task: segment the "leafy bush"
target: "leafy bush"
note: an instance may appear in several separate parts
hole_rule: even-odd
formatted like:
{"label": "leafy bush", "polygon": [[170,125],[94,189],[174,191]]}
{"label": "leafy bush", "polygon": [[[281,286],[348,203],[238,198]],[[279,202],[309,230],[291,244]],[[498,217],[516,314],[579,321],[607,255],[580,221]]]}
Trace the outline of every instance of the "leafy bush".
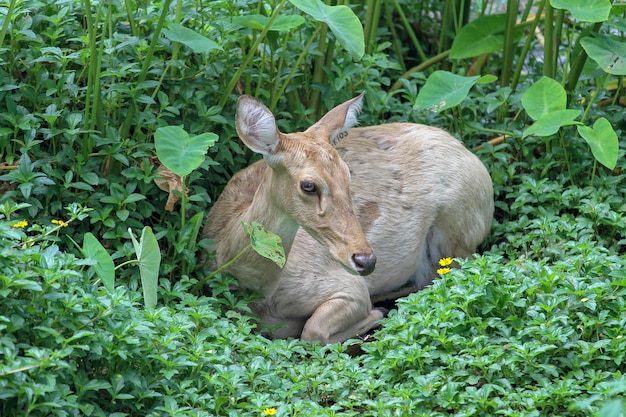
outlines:
{"label": "leafy bush", "polygon": [[[614,43],[624,37],[624,8],[607,2],[510,2],[501,14],[499,2],[353,1],[349,8],[364,22],[363,53],[332,31],[334,19],[351,13],[305,12],[319,1],[117,1],[10,1],[0,6],[0,169],[0,416],[99,415],[227,415],[378,416],[405,415],[613,416],[622,414],[626,387],[623,343],[626,232],[623,129],[623,50]],[[363,91],[367,93],[362,125],[401,120],[445,127],[481,156],[494,179],[496,210],[493,233],[483,247],[484,254],[443,276],[433,286],[400,301],[376,333],[360,341],[325,347],[293,340],[270,341],[255,333],[256,321],[246,306],[255,296],[238,292],[231,276],[211,275],[196,260],[207,251],[207,241],[195,241],[205,212],[231,175],[254,158],[235,140],[234,109],[237,93],[255,94],[277,112],[282,131],[302,130],[329,108]],[[157,131],[174,144],[178,133],[217,141],[181,181],[189,187],[180,211],[164,211],[168,194],[158,189]],[[129,228],[136,234],[147,225],[153,229],[163,255],[155,309],[145,308],[139,269],[125,263],[135,255]],[[93,261],[81,252],[86,237],[113,255],[116,281],[101,282]],[[445,87],[449,80],[464,87],[463,94]],[[193,290],[209,276],[205,295]],[[558,106],[551,106],[550,96],[560,96]],[[553,112],[570,117],[560,124]]]}

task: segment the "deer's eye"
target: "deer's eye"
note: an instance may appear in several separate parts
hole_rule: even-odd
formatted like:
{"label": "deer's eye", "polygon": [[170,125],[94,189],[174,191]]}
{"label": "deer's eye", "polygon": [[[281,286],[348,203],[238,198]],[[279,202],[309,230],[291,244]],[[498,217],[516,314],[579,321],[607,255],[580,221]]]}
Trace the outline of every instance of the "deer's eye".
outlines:
{"label": "deer's eye", "polygon": [[309,180],[302,180],[300,183],[301,190],[305,193],[308,194],[316,194],[317,192],[317,187],[315,183],[313,181]]}

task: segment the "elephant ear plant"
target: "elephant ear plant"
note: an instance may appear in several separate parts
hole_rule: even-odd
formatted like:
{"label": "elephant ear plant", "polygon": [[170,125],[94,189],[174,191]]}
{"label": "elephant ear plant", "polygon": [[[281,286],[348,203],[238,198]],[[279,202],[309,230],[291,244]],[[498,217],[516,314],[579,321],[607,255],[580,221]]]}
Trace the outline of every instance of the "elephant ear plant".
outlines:
{"label": "elephant ear plant", "polygon": [[[189,135],[181,126],[168,126],[157,129],[154,136],[157,155],[162,164],[167,170],[160,170],[161,176],[166,176],[169,187],[160,186],[163,190],[168,190],[170,194],[180,198],[181,204],[181,221],[178,241],[189,247],[195,245],[199,231],[204,219],[204,212],[196,213],[186,224],[187,180],[189,174],[201,165],[209,148],[217,142],[218,136],[213,133],[205,133],[193,136]],[[250,244],[247,246],[228,263],[199,281],[193,289],[193,293],[199,291],[203,284],[237,260],[245,251],[252,248],[261,255],[275,262],[281,267],[285,265],[285,254],[279,237],[273,233],[267,231],[258,223],[248,224],[244,222],[243,227],[250,236]],[[183,264],[183,274],[189,273],[189,265]]]}

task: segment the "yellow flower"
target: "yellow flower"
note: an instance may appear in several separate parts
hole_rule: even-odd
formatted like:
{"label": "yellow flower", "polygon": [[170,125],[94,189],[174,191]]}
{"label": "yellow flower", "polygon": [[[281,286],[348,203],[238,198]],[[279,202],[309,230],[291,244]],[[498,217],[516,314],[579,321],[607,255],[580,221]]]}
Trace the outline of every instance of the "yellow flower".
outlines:
{"label": "yellow flower", "polygon": [[68,226],[68,223],[67,223],[62,220],[53,219],[50,221],[54,224],[55,224],[66,227]]}
{"label": "yellow flower", "polygon": [[16,223],[11,226],[13,228],[24,228],[29,225],[27,220],[23,220]]}
{"label": "yellow flower", "polygon": [[277,411],[276,408],[267,408],[263,410],[263,414],[266,415],[275,415]]}
{"label": "yellow flower", "polygon": [[446,257],[439,260],[439,265],[443,267],[449,266],[453,261],[452,260],[450,257]]}
{"label": "yellow flower", "polygon": [[447,267],[444,267],[437,269],[436,273],[442,275],[447,273],[451,271],[451,269]]}

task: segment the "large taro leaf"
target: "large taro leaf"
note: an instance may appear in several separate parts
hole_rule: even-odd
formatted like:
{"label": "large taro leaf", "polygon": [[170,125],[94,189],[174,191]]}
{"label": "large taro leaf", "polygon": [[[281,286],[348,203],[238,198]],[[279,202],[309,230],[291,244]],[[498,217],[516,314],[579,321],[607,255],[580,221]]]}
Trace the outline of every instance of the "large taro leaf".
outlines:
{"label": "large taro leaf", "polygon": [[219,137],[213,133],[206,133],[194,136],[190,136],[182,127],[176,126],[167,126],[158,128],[155,133],[155,146],[158,158],[166,167],[176,174],[182,177],[186,176],[199,166],[204,161],[205,155],[209,147],[213,145]]}
{"label": "large taro leaf", "polygon": [[603,22],[608,20],[611,9],[611,0],[549,0],[552,7],[559,9],[565,9],[569,11],[574,19],[585,22]]}
{"label": "large taro leaf", "polygon": [[359,19],[349,7],[344,5],[330,6],[325,4],[320,0],[289,0],[293,5],[316,20],[322,22],[326,23],[337,39],[338,42],[351,54],[352,58],[356,61],[360,60],[364,54],[364,39],[363,28]]}
{"label": "large taro leaf", "polygon": [[597,161],[611,170],[615,168],[617,162],[619,147],[619,142],[616,133],[607,118],[601,117],[594,123],[593,128],[585,126],[578,126],[578,132],[587,142],[590,146],[593,154]]}
{"label": "large taro leaf", "polygon": [[544,77],[529,87],[522,97],[522,105],[530,117],[534,120],[538,120],[546,114],[559,110],[564,110],[567,105],[567,95],[564,88],[558,82],[548,77]]}
{"label": "large taro leaf", "polygon": [[[454,39],[450,52],[450,58],[455,59],[461,59],[473,57],[502,50],[504,43],[504,34],[507,22],[507,16],[503,14],[480,17],[463,26]],[[522,33],[519,29],[515,34],[516,39],[521,37]]]}
{"label": "large taro leaf", "polygon": [[456,106],[462,102],[467,96],[471,87],[482,77],[478,76],[468,77],[457,75],[447,71],[438,70],[431,74],[422,88],[419,93],[415,103],[415,108],[424,109],[430,109],[437,112]]}
{"label": "large taro leaf", "polygon": [[202,53],[209,52],[216,49],[222,51],[222,47],[218,44],[193,30],[185,27],[179,24],[170,23],[167,28],[163,28],[163,33],[169,40],[181,43],[190,48],[197,53]]}
{"label": "large taro leaf", "polygon": [[593,39],[588,37],[581,40],[581,44],[590,58],[597,62],[605,72],[615,75],[626,75],[626,43],[613,40],[607,36],[597,34]]}

